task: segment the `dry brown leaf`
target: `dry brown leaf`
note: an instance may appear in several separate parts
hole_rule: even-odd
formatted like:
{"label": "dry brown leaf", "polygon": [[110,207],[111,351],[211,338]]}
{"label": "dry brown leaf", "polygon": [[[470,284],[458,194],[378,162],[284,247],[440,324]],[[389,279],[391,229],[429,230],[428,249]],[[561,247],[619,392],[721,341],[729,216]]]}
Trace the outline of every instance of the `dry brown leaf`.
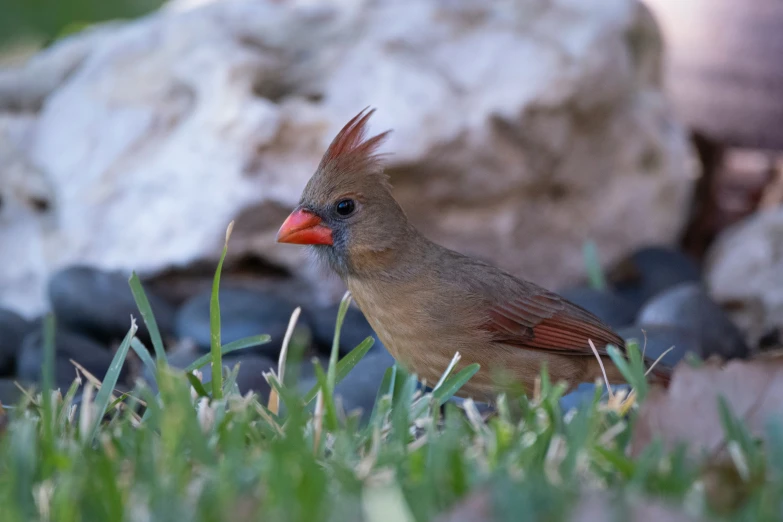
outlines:
{"label": "dry brown leaf", "polygon": [[668,390],[652,389],[641,407],[636,423],[631,445],[631,455],[638,455],[654,439],[659,437],[668,450],[680,443],[686,443],[694,456],[704,451],[714,455],[725,447],[724,431],[719,410],[719,397],[724,397],[733,415],[741,420],[754,436],[762,436],[768,419],[772,416],[780,417],[783,413],[783,357],[782,352],[769,352],[758,356],[751,360],[736,360],[723,364],[711,360],[700,367],[692,367],[686,364],[679,365],[675,370]]}

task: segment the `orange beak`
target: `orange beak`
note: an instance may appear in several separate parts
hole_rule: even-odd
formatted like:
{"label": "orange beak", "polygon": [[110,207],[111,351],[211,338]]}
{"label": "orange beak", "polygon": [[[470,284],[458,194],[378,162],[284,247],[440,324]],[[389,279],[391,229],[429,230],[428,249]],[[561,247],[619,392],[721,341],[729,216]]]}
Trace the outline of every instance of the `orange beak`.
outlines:
{"label": "orange beak", "polygon": [[332,230],[323,224],[321,218],[309,211],[302,209],[298,209],[291,213],[281,227],[277,235],[277,242],[282,243],[309,245],[333,245]]}

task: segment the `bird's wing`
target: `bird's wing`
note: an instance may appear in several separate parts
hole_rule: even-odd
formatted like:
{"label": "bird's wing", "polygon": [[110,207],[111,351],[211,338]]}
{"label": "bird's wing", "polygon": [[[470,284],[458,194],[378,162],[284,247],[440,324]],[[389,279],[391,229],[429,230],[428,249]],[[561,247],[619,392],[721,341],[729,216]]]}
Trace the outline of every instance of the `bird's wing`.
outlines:
{"label": "bird's wing", "polygon": [[[517,280],[506,281],[505,291],[493,292],[494,296],[490,298],[488,317],[484,327],[496,342],[532,349],[538,349],[556,352],[566,355],[588,355],[593,353],[588,341],[591,339],[599,353],[606,354],[606,345],[611,344],[623,348],[625,342],[607,326],[591,313],[542,288],[525,284]],[[524,288],[513,288],[518,285]]]}

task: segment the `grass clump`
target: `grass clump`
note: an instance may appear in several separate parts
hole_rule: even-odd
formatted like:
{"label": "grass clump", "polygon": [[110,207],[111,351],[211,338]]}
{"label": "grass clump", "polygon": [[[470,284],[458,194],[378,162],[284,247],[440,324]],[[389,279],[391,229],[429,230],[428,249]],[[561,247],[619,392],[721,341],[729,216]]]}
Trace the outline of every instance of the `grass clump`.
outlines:
{"label": "grass clump", "polygon": [[[426,394],[416,386],[416,378],[395,365],[386,372],[372,412],[365,422],[341,407],[334,388],[372,347],[371,337],[338,361],[338,335],[349,301],[344,299],[338,315],[334,345],[327,369],[316,368],[318,383],[308,393],[298,394],[294,378],[270,372],[267,377],[275,393],[267,400],[238,393],[235,370],[219,372],[222,354],[269,341],[264,335],[220,345],[217,270],[213,290],[212,351],[183,371],[168,367],[160,337],[138,276],[129,282],[151,336],[155,359],[136,337],[133,323],[102,382],[86,378],[83,390],[51,391],[54,323],[48,320],[42,389],[29,392],[19,404],[0,410],[0,519],[4,521],[215,521],[234,520],[312,521],[547,520],[642,520],[648,508],[691,519],[730,520],[778,520],[783,502],[783,483],[779,474],[783,440],[778,426],[768,451],[756,445],[728,410],[722,412],[725,431],[738,443],[730,445],[745,465],[726,482],[735,499],[727,505],[725,491],[713,488],[703,462],[680,450],[665,452],[661,444],[652,443],[636,458],[629,457],[635,414],[647,391],[639,349],[632,345],[627,363],[620,366],[635,389],[635,400],[603,400],[601,390],[580,410],[561,412],[562,384],[550,382],[544,370],[535,397],[499,397],[495,413],[487,418],[470,399],[458,406],[450,399],[479,368],[474,364],[457,371],[458,355],[435,388]],[[131,348],[155,374],[157,392],[140,381],[130,393],[118,396],[113,392],[124,359]],[[197,369],[212,363],[213,382],[202,384]]]}

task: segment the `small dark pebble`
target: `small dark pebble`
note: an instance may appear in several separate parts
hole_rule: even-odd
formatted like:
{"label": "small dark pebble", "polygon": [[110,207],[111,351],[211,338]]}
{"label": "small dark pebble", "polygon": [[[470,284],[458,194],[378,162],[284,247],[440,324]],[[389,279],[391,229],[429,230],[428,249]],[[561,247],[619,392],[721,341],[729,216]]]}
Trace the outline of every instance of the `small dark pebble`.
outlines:
{"label": "small dark pebble", "polygon": [[574,287],[563,290],[559,295],[594,314],[611,328],[619,328],[633,323],[636,315],[636,310],[631,302],[611,292],[599,290],[588,287]]}
{"label": "small dark pebble", "polygon": [[[374,336],[374,332],[361,310],[353,306],[349,306],[340,332],[339,347],[339,354],[344,355],[351,351],[368,337]],[[332,306],[313,310],[310,315],[313,340],[315,346],[321,353],[330,354],[335,332],[336,322],[339,308],[339,304]]]}
{"label": "small dark pebble", "polygon": [[630,303],[634,310],[639,311],[648,300],[663,291],[683,282],[696,282],[701,280],[701,274],[697,263],[685,253],[673,248],[661,246],[651,246],[637,250],[614,266],[607,274],[607,280],[615,293]]}
{"label": "small dark pebble", "polygon": [[5,309],[0,309],[0,376],[9,376],[14,374],[16,363],[16,355],[20,348],[26,334],[30,332],[32,328],[32,324],[16,313]]}
{"label": "small dark pebble", "polygon": [[[55,347],[54,382],[55,386],[60,388],[63,393],[69,388],[76,376],[76,369],[70,361],[72,359],[81,365],[99,380],[103,379],[112,361],[114,354],[102,345],[80,334],[58,329],[55,334]],[[40,382],[43,363],[43,347],[44,337],[41,329],[36,329],[25,337],[18,357],[17,372],[18,377],[25,380]],[[121,381],[127,378],[129,374],[128,364],[124,364],[120,374]]]}
{"label": "small dark pebble", "polygon": [[[131,326],[131,315],[135,318],[138,326],[137,337],[150,347],[150,337],[130,289],[128,275],[118,272],[109,272],[86,266],[72,266],[56,272],[49,282],[48,290],[50,302],[59,324],[74,332],[80,332],[108,345],[124,338]],[[169,303],[146,288],[145,293],[150,303],[159,330],[164,338],[171,335],[174,330],[175,309]]]}
{"label": "small dark pebble", "polygon": [[[249,350],[277,359],[292,314],[296,306],[271,294],[247,289],[228,289],[221,290],[219,295],[221,318],[221,343],[226,344],[247,337],[263,334],[271,335],[271,342]],[[200,348],[206,352],[210,348],[210,292],[201,292],[186,302],[178,312],[176,322],[178,338],[183,339],[190,339]],[[309,329],[307,318],[303,312],[297,323],[297,330]]]}
{"label": "small dark pebble", "polygon": [[726,359],[748,357],[749,349],[740,331],[723,310],[710,297],[700,283],[682,283],[660,294],[648,302],[641,311],[636,322],[641,327],[652,325],[672,326],[696,332],[703,359],[715,354]]}

